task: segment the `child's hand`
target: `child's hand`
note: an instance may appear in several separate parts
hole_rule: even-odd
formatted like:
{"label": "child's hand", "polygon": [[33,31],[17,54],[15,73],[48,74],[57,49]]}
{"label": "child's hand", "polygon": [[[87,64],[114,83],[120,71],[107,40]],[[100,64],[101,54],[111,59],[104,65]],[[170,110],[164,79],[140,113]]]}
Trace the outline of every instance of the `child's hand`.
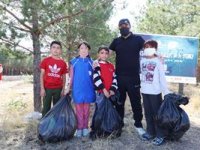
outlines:
{"label": "child's hand", "polygon": [[110,96],[115,95],[115,92],[111,90],[108,92],[110,92]]}
{"label": "child's hand", "polygon": [[104,88],[103,91],[104,95],[108,98],[110,97],[110,95],[108,91]]}
{"label": "child's hand", "polygon": [[70,94],[71,92],[71,88],[69,87],[67,87],[66,92],[66,94]]}
{"label": "child's hand", "polygon": [[95,67],[99,66],[98,60],[94,60],[96,61],[93,61],[93,68],[97,68]]}
{"label": "child's hand", "polygon": [[61,93],[61,97],[63,97],[66,93],[65,94],[65,89],[62,89]]}
{"label": "child's hand", "polygon": [[40,92],[40,96],[43,97],[46,95],[45,90],[44,88],[41,88]]}

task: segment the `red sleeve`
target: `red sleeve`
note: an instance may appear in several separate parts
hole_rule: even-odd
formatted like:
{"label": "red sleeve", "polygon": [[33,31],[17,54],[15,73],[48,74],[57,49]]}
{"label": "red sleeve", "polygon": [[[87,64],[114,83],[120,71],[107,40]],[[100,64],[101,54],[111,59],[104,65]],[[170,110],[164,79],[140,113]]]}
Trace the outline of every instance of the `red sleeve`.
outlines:
{"label": "red sleeve", "polygon": [[64,74],[68,73],[68,67],[66,63],[67,62],[64,62],[64,66],[63,73]]}
{"label": "red sleeve", "polygon": [[46,61],[45,60],[47,59],[43,59],[41,63],[40,64],[40,69],[45,69],[46,67]]}
{"label": "red sleeve", "polygon": [[110,65],[114,72],[115,72],[115,68],[113,64],[111,62]]}

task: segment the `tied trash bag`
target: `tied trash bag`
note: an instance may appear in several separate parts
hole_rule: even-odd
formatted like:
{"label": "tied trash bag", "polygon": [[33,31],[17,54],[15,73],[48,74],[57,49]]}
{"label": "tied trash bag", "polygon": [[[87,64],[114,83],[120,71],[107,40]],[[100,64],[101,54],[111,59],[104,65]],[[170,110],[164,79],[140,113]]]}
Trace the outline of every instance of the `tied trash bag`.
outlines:
{"label": "tied trash bag", "polygon": [[166,131],[166,138],[172,140],[176,140],[180,139],[189,128],[190,127],[190,123],[189,118],[185,111],[181,108],[178,106],[182,104],[184,105],[188,104],[189,101],[187,97],[182,97],[182,96],[177,94],[171,93],[172,94],[167,94],[164,98],[164,100],[159,108],[156,120],[159,126],[160,127]]}
{"label": "tied trash bag", "polygon": [[122,121],[121,117],[119,115],[114,106],[110,100],[104,96],[103,100],[99,103],[97,108],[96,109],[93,117],[92,134],[98,137],[106,137],[110,135],[112,135],[112,137],[117,137],[121,135]]}
{"label": "tied trash bag", "polygon": [[121,104],[119,97],[120,99],[120,95],[119,91],[116,91],[114,95],[110,96],[109,100],[111,101],[113,105],[117,106],[118,105],[122,105],[122,102]]}
{"label": "tied trash bag", "polygon": [[44,142],[56,142],[66,140],[72,138],[74,134],[76,129],[77,123],[74,111],[71,104],[71,99],[69,95],[65,95],[67,96],[61,98],[54,106],[41,120],[38,126],[38,138]]}

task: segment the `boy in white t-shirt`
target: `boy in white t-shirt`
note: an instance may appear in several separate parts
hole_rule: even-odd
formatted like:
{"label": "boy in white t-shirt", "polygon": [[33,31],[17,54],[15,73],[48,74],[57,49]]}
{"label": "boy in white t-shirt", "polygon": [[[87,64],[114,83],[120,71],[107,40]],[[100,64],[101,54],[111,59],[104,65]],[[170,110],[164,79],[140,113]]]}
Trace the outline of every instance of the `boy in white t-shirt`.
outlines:
{"label": "boy in white t-shirt", "polygon": [[144,54],[141,58],[140,62],[141,74],[141,91],[143,99],[144,108],[146,121],[147,125],[147,131],[146,133],[142,135],[142,139],[146,141],[153,139],[153,144],[156,145],[160,145],[164,143],[164,131],[160,129],[157,125],[155,121],[155,117],[158,110],[162,102],[162,93],[165,95],[169,93],[169,90],[168,90],[164,72],[163,61],[161,58],[156,55],[157,46],[158,46],[157,42],[153,40],[149,41],[146,41],[144,45]]}

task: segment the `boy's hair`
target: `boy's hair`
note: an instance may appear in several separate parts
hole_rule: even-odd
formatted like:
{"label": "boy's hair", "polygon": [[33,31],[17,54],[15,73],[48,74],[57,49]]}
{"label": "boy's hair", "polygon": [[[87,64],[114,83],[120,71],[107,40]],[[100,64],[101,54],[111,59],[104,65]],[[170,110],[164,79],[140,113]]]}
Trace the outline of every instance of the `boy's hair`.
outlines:
{"label": "boy's hair", "polygon": [[98,50],[98,54],[102,49],[103,51],[103,49],[109,53],[109,48],[105,46],[100,46]]}
{"label": "boy's hair", "polygon": [[59,45],[61,49],[62,47],[62,45],[60,41],[52,41],[50,45],[50,49],[51,48],[53,44]]}
{"label": "boy's hair", "polygon": [[78,48],[79,49],[82,44],[86,45],[89,50],[91,49],[91,47],[86,41],[82,41],[84,42],[79,43]]}
{"label": "boy's hair", "polygon": [[157,50],[158,45],[157,41],[153,40],[149,40],[144,43],[144,48],[148,45],[152,47],[152,48],[156,48]]}

